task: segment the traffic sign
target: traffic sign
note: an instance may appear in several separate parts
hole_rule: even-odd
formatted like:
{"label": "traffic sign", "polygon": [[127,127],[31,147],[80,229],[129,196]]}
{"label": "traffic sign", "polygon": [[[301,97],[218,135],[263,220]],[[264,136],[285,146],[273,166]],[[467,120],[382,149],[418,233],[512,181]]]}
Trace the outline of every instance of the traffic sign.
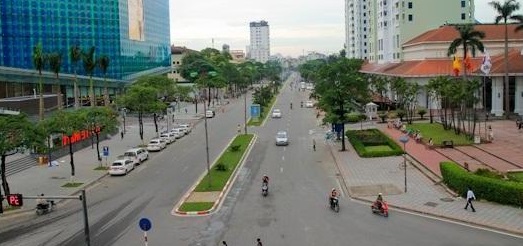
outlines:
{"label": "traffic sign", "polygon": [[250,114],[251,112],[251,117],[255,118],[259,118],[261,113],[261,108],[259,104],[253,104],[252,106],[251,104],[251,109]]}
{"label": "traffic sign", "polygon": [[6,196],[7,200],[7,201],[10,206],[19,207],[23,206],[23,199],[22,194],[10,194]]}
{"label": "traffic sign", "polygon": [[103,155],[104,157],[108,157],[109,155],[109,147],[107,146],[103,146]]}
{"label": "traffic sign", "polygon": [[152,225],[150,220],[146,218],[142,218],[141,220],[140,218],[139,224],[140,228],[144,231],[149,231],[151,229]]}

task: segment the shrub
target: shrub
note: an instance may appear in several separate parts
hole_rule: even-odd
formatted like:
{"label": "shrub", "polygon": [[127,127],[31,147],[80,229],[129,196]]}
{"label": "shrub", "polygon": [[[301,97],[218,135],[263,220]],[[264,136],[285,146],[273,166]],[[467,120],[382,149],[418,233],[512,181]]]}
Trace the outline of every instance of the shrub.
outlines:
{"label": "shrub", "polygon": [[397,117],[399,117],[401,121],[403,121],[403,117],[405,117],[406,113],[405,111],[400,109],[401,110],[397,110],[396,113]]}
{"label": "shrub", "polygon": [[440,167],[443,178],[443,182],[450,188],[465,197],[468,186],[474,191],[477,198],[486,199],[486,200],[503,204],[519,206],[519,207],[523,206],[523,184],[516,182],[486,177],[467,172],[460,166],[453,162],[441,162]]}
{"label": "shrub", "polygon": [[417,113],[419,116],[420,114],[420,116],[422,120],[424,116],[427,112],[427,110],[426,110],[422,108],[423,109],[419,109]]}
{"label": "shrub", "polygon": [[[376,129],[368,129],[366,130],[350,130],[346,132],[349,141],[353,146],[360,157],[374,157],[395,156],[403,154],[403,151],[399,145],[378,130]],[[364,147],[369,146],[379,146],[384,145],[390,146],[391,150],[383,151],[369,151]]]}
{"label": "shrub", "polygon": [[221,163],[217,163],[215,169],[218,171],[227,171],[228,169],[227,165],[223,164],[225,163],[219,162]]}
{"label": "shrub", "polygon": [[241,146],[242,145],[233,145],[230,147],[230,151],[232,152],[236,152],[240,150]]}
{"label": "shrub", "polygon": [[492,171],[488,169],[484,168],[480,168],[473,172],[477,175],[490,178],[498,179],[502,179],[503,177],[503,175],[495,171]]}
{"label": "shrub", "polygon": [[385,123],[385,121],[387,118],[387,114],[385,113],[379,113],[378,116],[381,120],[382,123]]}
{"label": "shrub", "polygon": [[[362,116],[362,114],[360,113],[350,113],[346,115],[347,117],[347,122],[350,123],[356,123],[360,121]],[[365,117],[364,114],[363,117]]]}

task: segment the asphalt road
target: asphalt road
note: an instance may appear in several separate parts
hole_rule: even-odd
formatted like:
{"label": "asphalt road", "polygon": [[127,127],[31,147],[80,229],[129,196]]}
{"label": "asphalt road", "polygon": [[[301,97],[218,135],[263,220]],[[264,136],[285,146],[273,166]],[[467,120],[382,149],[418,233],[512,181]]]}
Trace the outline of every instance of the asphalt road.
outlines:
{"label": "asphalt road", "polygon": [[[324,147],[312,152],[312,136],[318,143],[322,142],[322,129],[317,126],[314,109],[299,108],[299,102],[307,100],[307,93],[292,90],[286,85],[275,106],[283,110],[283,119],[268,119],[264,127],[256,128],[258,139],[219,210],[210,216],[194,217],[182,217],[170,215],[174,205],[206,169],[203,121],[189,135],[149,160],[126,177],[106,177],[88,191],[89,216],[91,235],[91,245],[144,245],[143,235],[138,226],[139,219],[145,217],[152,221],[152,230],[148,232],[148,245],[218,245],[223,239],[230,245],[255,245],[255,238],[261,238],[265,245],[503,245],[521,245],[523,240],[478,229],[404,213],[392,210],[389,219],[373,215],[367,205],[352,201],[346,195],[340,199],[341,213],[335,213],[327,207],[327,193],[333,187],[340,187],[338,172],[329,153]],[[83,222],[80,203],[70,202],[48,216],[35,217],[17,228],[16,234],[0,234],[0,245],[84,245]],[[230,110],[209,121],[210,157],[215,159],[236,133],[236,125],[243,122],[243,99],[229,106]],[[291,142],[288,147],[274,146],[274,135],[279,130],[288,130]],[[261,197],[261,178],[265,173],[271,177],[268,197]],[[295,109],[289,110],[289,104],[292,100]]]}

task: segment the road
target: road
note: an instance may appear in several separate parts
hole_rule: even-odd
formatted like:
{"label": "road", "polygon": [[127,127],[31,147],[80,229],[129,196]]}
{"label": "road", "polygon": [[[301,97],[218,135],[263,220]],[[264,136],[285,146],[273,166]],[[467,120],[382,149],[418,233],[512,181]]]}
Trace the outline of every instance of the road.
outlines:
{"label": "road", "polygon": [[[521,245],[523,240],[483,230],[392,210],[389,219],[373,215],[368,205],[352,201],[345,193],[340,201],[341,209],[339,214],[327,208],[327,193],[333,187],[341,187],[341,180],[329,152],[324,147],[312,152],[312,137],[316,138],[318,145],[322,144],[322,129],[318,127],[313,109],[299,108],[299,102],[307,99],[307,93],[289,89],[286,85],[275,105],[283,111],[283,119],[269,119],[263,127],[256,128],[258,139],[219,210],[209,216],[195,217],[182,217],[170,215],[174,205],[205,170],[205,148],[203,124],[199,124],[190,136],[186,137],[152,158],[126,177],[108,177],[103,179],[88,192],[91,245],[144,245],[143,234],[138,227],[138,220],[143,217],[151,218],[153,226],[147,237],[150,245],[216,245],[224,239],[230,245],[255,245],[255,238],[261,238],[265,245],[478,245]],[[78,202],[71,202],[48,217],[37,217],[16,230],[17,237],[7,234],[0,234],[0,245],[83,245],[83,219]],[[209,121],[210,158],[215,159],[236,133],[236,125],[243,122],[243,99],[230,106],[230,110]],[[274,146],[274,135],[279,130],[288,130],[291,142],[288,147]],[[269,196],[261,197],[261,177],[265,174],[271,177]],[[290,110],[289,105],[292,100],[295,109]],[[2,241],[7,236],[12,240]]]}

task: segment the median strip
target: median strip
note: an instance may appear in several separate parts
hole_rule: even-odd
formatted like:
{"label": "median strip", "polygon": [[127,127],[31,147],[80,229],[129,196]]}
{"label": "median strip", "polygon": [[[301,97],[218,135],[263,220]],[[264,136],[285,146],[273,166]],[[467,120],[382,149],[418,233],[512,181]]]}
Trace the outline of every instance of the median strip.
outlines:
{"label": "median strip", "polygon": [[235,176],[237,170],[252,146],[254,134],[242,134],[236,136],[222,153],[220,157],[212,164],[210,172],[201,177],[199,181],[190,190],[174,210],[174,214],[183,215],[201,215],[210,213],[218,206]]}

